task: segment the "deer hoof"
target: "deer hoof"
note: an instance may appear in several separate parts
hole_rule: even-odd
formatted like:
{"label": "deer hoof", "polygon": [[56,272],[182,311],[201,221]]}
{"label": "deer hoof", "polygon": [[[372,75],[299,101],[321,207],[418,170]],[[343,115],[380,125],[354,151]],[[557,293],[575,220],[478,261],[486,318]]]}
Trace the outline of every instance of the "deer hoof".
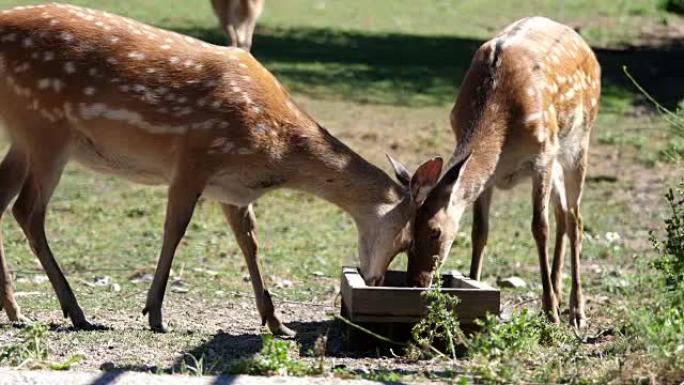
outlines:
{"label": "deer hoof", "polygon": [[269,320],[268,325],[269,329],[273,335],[280,337],[287,338],[292,338],[296,336],[296,332],[284,325],[277,319],[274,319],[270,321]]}
{"label": "deer hoof", "polygon": [[29,324],[33,322],[33,320],[27,317],[22,314],[17,314],[13,317],[9,317],[12,324],[19,326],[25,325]]}
{"label": "deer hoof", "polygon": [[575,329],[580,330],[586,328],[587,324],[586,320],[586,316],[581,312],[573,311],[571,309],[570,319],[570,323]]}
{"label": "deer hoof", "polygon": [[164,323],[160,323],[162,324],[152,325],[150,325],[151,330],[156,333],[168,333],[169,331],[168,325]]}

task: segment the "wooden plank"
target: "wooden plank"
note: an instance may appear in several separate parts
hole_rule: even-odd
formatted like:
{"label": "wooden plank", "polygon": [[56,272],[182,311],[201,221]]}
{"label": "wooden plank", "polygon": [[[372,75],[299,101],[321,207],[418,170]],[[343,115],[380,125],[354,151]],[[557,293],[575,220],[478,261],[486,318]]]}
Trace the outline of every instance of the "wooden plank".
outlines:
{"label": "wooden plank", "polygon": [[[367,287],[356,268],[344,268],[341,279],[341,292],[348,315],[352,321],[361,322],[415,322],[423,316],[426,310],[426,298],[421,294],[430,289],[395,286]],[[462,323],[471,323],[474,319],[484,317],[486,313],[499,314],[500,308],[500,292],[484,283],[460,276],[444,275],[445,287],[448,282],[449,286],[442,289],[445,294],[457,296],[461,301],[454,310]],[[389,282],[396,284],[404,281],[405,272],[388,272]]]}
{"label": "wooden plank", "polygon": [[352,288],[349,283],[347,276],[346,267],[342,272],[340,289],[342,297],[342,302],[346,308],[348,317],[350,317],[353,315],[352,308],[353,295]]}

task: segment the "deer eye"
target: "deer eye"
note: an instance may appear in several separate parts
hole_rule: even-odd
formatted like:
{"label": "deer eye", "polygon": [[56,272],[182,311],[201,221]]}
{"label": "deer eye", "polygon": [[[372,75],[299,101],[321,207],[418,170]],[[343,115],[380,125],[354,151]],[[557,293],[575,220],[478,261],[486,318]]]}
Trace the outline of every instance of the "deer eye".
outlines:
{"label": "deer eye", "polygon": [[433,240],[437,240],[440,238],[441,234],[441,230],[438,228],[432,228],[430,232],[430,239]]}

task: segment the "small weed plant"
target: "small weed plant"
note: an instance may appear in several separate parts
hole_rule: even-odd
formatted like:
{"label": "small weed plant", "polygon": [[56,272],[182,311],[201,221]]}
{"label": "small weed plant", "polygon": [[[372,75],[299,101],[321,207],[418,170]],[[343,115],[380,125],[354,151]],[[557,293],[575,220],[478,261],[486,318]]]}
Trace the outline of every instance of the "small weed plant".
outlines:
{"label": "small weed plant", "polygon": [[670,189],[666,195],[670,210],[670,216],[665,221],[666,229],[665,227],[666,235],[664,240],[659,240],[653,231],[651,234],[651,240],[655,248],[658,252],[659,256],[653,263],[654,267],[661,272],[664,279],[664,283],[668,291],[675,293],[674,297],[678,297],[676,294],[684,289],[684,182],[679,184],[675,189]]}
{"label": "small weed plant", "polygon": [[202,376],[214,373],[214,370],[218,363],[219,362],[214,362],[210,363],[206,362],[204,354],[198,358],[191,354],[187,353],[185,355],[185,359],[181,361],[180,366],[178,370],[179,374],[198,376]]}
{"label": "small weed plant", "polygon": [[477,321],[482,330],[473,336],[469,344],[469,352],[471,356],[481,355],[490,359],[532,351],[540,346],[556,344],[568,342],[569,337],[564,332],[560,326],[549,323],[540,315],[533,315],[527,309],[523,309],[508,322],[502,323],[496,317],[489,315],[484,321]]}
{"label": "small weed plant", "polygon": [[320,368],[311,366],[294,358],[293,354],[298,348],[296,343],[290,341],[280,340],[275,338],[269,334],[262,335],[263,345],[261,352],[255,357],[241,361],[231,369],[231,374],[271,375],[285,375],[296,376],[315,375],[320,374]]}
{"label": "small weed plant", "polygon": [[670,189],[666,195],[670,210],[669,216],[665,221],[665,238],[660,240],[655,233],[651,232],[651,239],[658,255],[651,265],[657,274],[651,274],[650,283],[646,289],[645,298],[649,299],[644,306],[631,312],[626,334],[637,342],[636,346],[646,351],[651,358],[658,358],[659,366],[650,370],[658,373],[660,378],[680,381],[684,376],[684,183],[680,183],[676,188]]}
{"label": "small weed plant", "polygon": [[[457,346],[467,344],[467,339],[461,329],[459,321],[454,310],[460,301],[457,297],[446,294],[441,291],[442,285],[439,270],[435,275],[436,278],[432,287],[423,294],[427,302],[427,310],[426,315],[412,328],[412,335],[415,345],[409,348],[409,354],[415,358],[425,355],[447,355],[456,360]],[[442,352],[437,346],[443,346],[446,352]]]}
{"label": "small weed plant", "polygon": [[82,355],[78,354],[72,356],[63,362],[51,362],[48,360],[50,351],[47,336],[48,329],[46,325],[41,323],[33,323],[22,329],[19,336],[19,341],[15,343],[9,344],[0,350],[0,363],[4,364],[17,368],[21,368],[42,369],[46,368],[54,370],[67,370],[84,358]]}

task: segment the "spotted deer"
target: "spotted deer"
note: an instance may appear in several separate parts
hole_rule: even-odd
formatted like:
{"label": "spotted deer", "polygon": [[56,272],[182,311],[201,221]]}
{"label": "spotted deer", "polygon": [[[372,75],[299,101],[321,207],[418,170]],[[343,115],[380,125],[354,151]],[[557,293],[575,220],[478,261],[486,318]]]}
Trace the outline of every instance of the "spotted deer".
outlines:
{"label": "spotted deer", "polygon": [[[67,161],[72,158],[96,171],[113,174],[138,183],[168,186],[168,199],[161,252],[144,310],[154,331],[163,331],[162,303],[174,255],[201,195],[219,202],[246,260],[260,316],[274,334],[293,334],[278,318],[262,277],[258,254],[252,203],[263,194],[277,188],[297,189],[320,196],[347,211],[357,224],[361,273],[368,284],[379,284],[392,258],[409,245],[416,209],[437,181],[443,164],[439,157],[424,162],[412,177],[408,187],[399,184],[338,140],[298,107],[277,80],[247,52],[237,48],[213,46],[196,39],[160,29],[108,13],[62,4],[16,7],[0,13],[0,119],[12,144],[0,167],[0,213],[18,195],[12,211],[55,290],[64,314],[78,327],[91,327],[50,249],[44,227],[47,206]],[[0,253],[0,299],[11,321],[23,319],[15,301],[4,253]]]}
{"label": "spotted deer", "polygon": [[[584,302],[580,282],[580,264],[582,229],[579,207],[586,170],[590,132],[596,118],[600,96],[600,67],[591,49],[575,31],[568,27],[542,17],[531,17],[515,22],[478,49],[463,82],[450,118],[457,144],[452,157],[437,186],[432,190],[416,216],[414,243],[409,252],[408,282],[415,285],[430,285],[434,268],[447,258],[464,211],[472,204],[473,210],[471,278],[480,279],[483,254],[488,237],[489,225],[488,217],[493,188],[508,189],[531,176],[533,211],[531,229],[536,243],[543,287],[543,308],[550,321],[559,322],[558,304],[561,294],[561,272],[563,265],[566,233],[570,241],[572,280],[570,299],[570,322],[579,328],[585,324]],[[547,254],[548,232],[548,203],[553,200],[557,228],[553,265],[550,269]]]}
{"label": "spotted deer", "polygon": [[228,35],[232,46],[242,48],[249,51],[252,45],[252,38],[257,20],[263,10],[265,0],[212,0],[211,2],[215,13],[218,18],[221,29]]}

